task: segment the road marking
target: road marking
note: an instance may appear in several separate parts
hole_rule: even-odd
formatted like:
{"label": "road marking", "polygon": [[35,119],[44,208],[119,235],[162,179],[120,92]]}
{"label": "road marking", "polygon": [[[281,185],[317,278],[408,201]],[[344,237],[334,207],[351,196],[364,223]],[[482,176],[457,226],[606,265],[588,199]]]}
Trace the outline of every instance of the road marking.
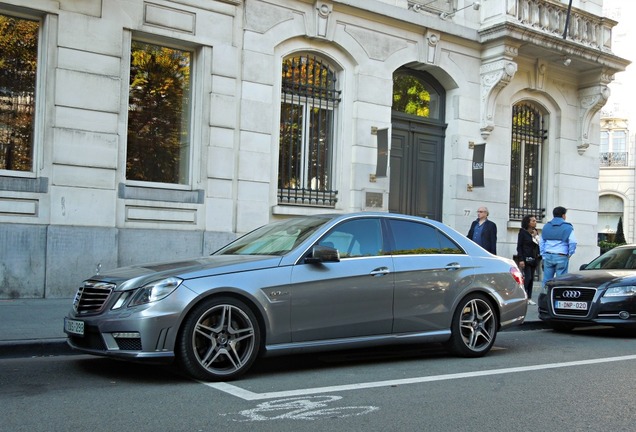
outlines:
{"label": "road marking", "polygon": [[413,384],[467,378],[523,372],[579,366],[630,360],[636,360],[636,355],[623,356],[558,363],[552,363],[529,366],[460,373],[392,380],[379,381],[344,385],[331,386],[261,393],[255,393],[232,384],[221,382],[212,383],[206,382],[201,383],[213,388],[248,401],[300,396],[365,389]]}
{"label": "road marking", "polygon": [[255,408],[243,410],[237,413],[227,414],[219,414],[229,418],[234,421],[241,422],[267,421],[284,419],[303,420],[319,420],[323,418],[343,418],[368,414],[379,410],[379,408],[374,406],[362,406],[328,407],[329,403],[341,400],[342,396],[301,396],[303,397],[287,398],[276,400],[271,400],[258,404]]}

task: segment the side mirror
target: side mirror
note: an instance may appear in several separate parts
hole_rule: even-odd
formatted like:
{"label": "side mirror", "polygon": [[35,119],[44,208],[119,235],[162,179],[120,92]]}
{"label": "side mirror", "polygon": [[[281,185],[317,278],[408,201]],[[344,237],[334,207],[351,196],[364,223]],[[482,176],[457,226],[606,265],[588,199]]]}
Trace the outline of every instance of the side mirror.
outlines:
{"label": "side mirror", "polygon": [[579,269],[580,270],[585,270],[588,264],[582,264]]}
{"label": "side mirror", "polygon": [[305,258],[305,263],[310,263],[312,264],[326,262],[339,262],[340,258],[338,250],[334,248],[326,246],[319,245],[315,245],[312,249],[311,254]]}

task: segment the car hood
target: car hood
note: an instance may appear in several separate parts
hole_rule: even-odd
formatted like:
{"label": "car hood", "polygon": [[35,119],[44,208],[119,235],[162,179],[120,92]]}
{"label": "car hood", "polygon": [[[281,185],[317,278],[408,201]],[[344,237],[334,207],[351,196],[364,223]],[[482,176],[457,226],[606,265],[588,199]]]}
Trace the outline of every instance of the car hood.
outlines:
{"label": "car hood", "polygon": [[548,283],[552,286],[582,286],[599,287],[602,285],[610,283],[632,283],[636,284],[636,271],[632,270],[608,269],[603,270],[582,270],[573,272],[559,277]]}
{"label": "car hood", "polygon": [[282,258],[278,256],[232,255],[212,255],[214,256],[202,257],[183,261],[143,264],[119,268],[108,271],[103,274],[95,275],[89,279],[102,281],[116,284],[119,290],[126,290],[141,286],[149,282],[173,276],[186,280],[203,277],[275,267],[279,265]]}

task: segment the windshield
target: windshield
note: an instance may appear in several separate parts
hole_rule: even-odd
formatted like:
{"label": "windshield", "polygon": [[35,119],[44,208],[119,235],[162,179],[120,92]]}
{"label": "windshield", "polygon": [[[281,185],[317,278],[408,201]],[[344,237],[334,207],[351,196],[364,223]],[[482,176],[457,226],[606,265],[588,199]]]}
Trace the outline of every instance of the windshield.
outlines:
{"label": "windshield", "polygon": [[585,269],[636,269],[636,249],[628,248],[616,248],[607,252],[594,260],[585,267]]}
{"label": "windshield", "polygon": [[321,226],[327,222],[330,218],[314,217],[309,218],[295,218],[283,221],[272,223],[261,227],[251,232],[240,238],[216,252],[214,255],[284,255],[300,244],[317,230]]}

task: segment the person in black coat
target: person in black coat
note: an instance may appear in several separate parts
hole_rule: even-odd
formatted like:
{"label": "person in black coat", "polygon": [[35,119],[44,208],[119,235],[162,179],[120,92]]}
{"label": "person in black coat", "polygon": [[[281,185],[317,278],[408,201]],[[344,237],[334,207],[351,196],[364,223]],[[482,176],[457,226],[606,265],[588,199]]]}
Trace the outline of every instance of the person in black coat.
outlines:
{"label": "person in black coat", "polygon": [[517,257],[519,268],[523,272],[525,289],[528,297],[528,302],[532,305],[536,304],[532,299],[532,290],[534,279],[534,275],[536,267],[539,261],[539,236],[536,228],[537,220],[535,216],[526,215],[522,220],[521,229],[518,234],[517,249]]}
{"label": "person in black coat", "polygon": [[489,213],[487,207],[480,207],[477,211],[478,216],[477,220],[473,221],[469,231],[467,237],[475,242],[492,254],[496,254],[497,232],[497,228],[496,224],[488,219]]}

